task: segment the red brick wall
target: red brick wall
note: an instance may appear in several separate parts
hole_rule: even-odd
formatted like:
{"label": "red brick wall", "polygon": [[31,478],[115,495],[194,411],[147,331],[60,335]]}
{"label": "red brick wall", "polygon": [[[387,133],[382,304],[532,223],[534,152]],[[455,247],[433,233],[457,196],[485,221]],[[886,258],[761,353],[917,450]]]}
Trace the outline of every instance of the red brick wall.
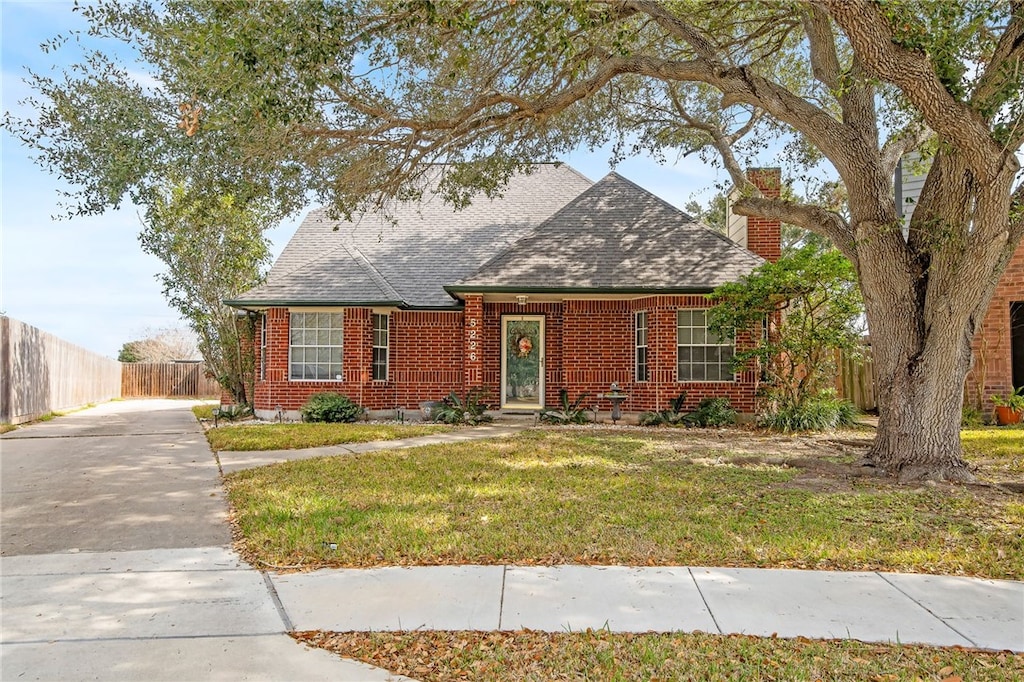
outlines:
{"label": "red brick wall", "polygon": [[[779,220],[754,217],[747,217],[747,249],[773,263],[781,257],[781,224]],[[767,198],[778,198],[781,194],[781,168],[753,168],[748,170],[748,178],[761,192]]]}
{"label": "red brick wall", "polygon": [[[757,373],[749,370],[740,374],[736,382],[676,382],[676,309],[708,307],[704,296],[661,296],[625,301],[592,301],[570,300],[559,303],[482,303],[479,297],[468,297],[466,318],[462,312],[395,311],[390,314],[390,352],[388,381],[369,381],[372,352],[372,310],[364,308],[344,308],[344,342],[343,381],[288,381],[288,310],[280,308],[268,310],[269,329],[266,380],[256,382],[255,402],[258,410],[298,410],[311,394],[323,391],[341,392],[373,411],[399,407],[415,409],[421,401],[441,399],[451,391],[464,392],[468,386],[486,386],[493,405],[500,401],[501,315],[543,315],[545,319],[545,403],[556,406],[561,388],[566,387],[572,400],[584,392],[592,394],[586,405],[600,403],[595,394],[606,392],[615,381],[630,397],[622,409],[633,412],[662,409],[682,391],[688,391],[687,408],[694,408],[702,397],[726,396],[739,411],[753,412]],[[648,355],[650,381],[635,382],[635,315],[637,311],[648,311]],[[470,336],[469,319],[478,319],[479,335]],[[742,334],[739,344],[749,343],[749,337]],[[471,352],[477,352],[477,361],[467,360]]]}
{"label": "red brick wall", "polygon": [[[1010,306],[1013,302],[1024,301],[1024,243],[1020,243],[1000,280],[986,316],[973,341],[974,367],[967,377],[966,396],[967,402],[987,412],[992,408],[991,395],[1005,395],[1012,390]],[[979,382],[981,387],[979,404]]]}
{"label": "red brick wall", "polygon": [[465,297],[464,318],[464,354],[465,358],[464,383],[466,387],[478,387],[483,385],[484,350],[483,345],[484,333],[482,295],[469,295]]}
{"label": "red brick wall", "polygon": [[369,378],[372,359],[372,311],[367,308],[344,308],[344,329],[343,381],[292,381],[288,380],[289,314],[287,308],[268,309],[269,334],[266,379],[256,383],[255,405],[258,410],[274,410],[279,405],[286,411],[298,410],[312,393],[327,391],[343,393],[372,411],[404,407],[415,408],[423,400],[440,400],[452,390],[463,391],[462,312],[426,312],[394,311],[389,316],[389,358],[388,381],[373,381]]}
{"label": "red brick wall", "polygon": [[[676,382],[676,311],[680,308],[708,308],[704,296],[663,296],[624,301],[598,301],[568,300],[562,303],[517,305],[513,303],[484,303],[484,382],[496,402],[500,397],[500,369],[501,315],[545,315],[545,400],[547,405],[557,405],[560,388],[568,388],[570,401],[585,392],[592,395],[584,403],[589,406],[600,402],[602,411],[610,406],[596,398],[596,394],[607,392],[614,381],[631,396],[622,409],[633,412],[664,409],[681,391],[687,391],[687,409],[692,409],[704,397],[728,396],[733,406],[744,412],[753,412],[757,377],[754,371],[741,372],[736,382]],[[650,381],[635,382],[635,315],[637,311],[648,311],[648,357]],[[742,334],[738,344],[750,344],[750,334]]]}

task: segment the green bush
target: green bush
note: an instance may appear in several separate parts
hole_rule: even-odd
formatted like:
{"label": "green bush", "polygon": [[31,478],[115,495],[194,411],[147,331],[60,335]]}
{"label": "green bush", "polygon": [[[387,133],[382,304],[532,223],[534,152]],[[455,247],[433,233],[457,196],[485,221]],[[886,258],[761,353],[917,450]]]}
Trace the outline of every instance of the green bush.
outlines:
{"label": "green bush", "polygon": [[859,413],[854,405],[833,395],[826,395],[806,400],[802,406],[786,407],[758,415],[758,425],[773,430],[786,432],[799,431],[827,431],[843,426],[851,426],[856,424]]}
{"label": "green bush", "polygon": [[728,398],[723,397],[703,398],[698,405],[697,409],[683,417],[683,422],[689,426],[711,427],[728,425],[736,423],[737,412],[732,408]]}
{"label": "green bush", "polygon": [[[209,418],[214,419],[214,410],[217,410],[216,420],[233,421],[249,417],[253,414],[251,406],[246,405],[222,405],[218,406],[210,406]],[[198,417],[200,413],[194,411]]]}
{"label": "green bush", "polygon": [[961,426],[967,428],[976,428],[985,425],[986,421],[984,413],[979,409],[971,405],[964,404],[962,412]]}
{"label": "green bush", "polygon": [[324,392],[312,395],[300,409],[303,420],[307,422],[346,423],[354,422],[362,416],[364,411],[362,407],[346,396],[335,392]]}
{"label": "green bush", "polygon": [[570,404],[567,389],[563,388],[559,394],[561,409],[555,410],[546,408],[541,411],[539,418],[542,422],[554,424],[583,424],[589,422],[586,407],[582,406],[584,400],[591,394],[583,393],[574,401]]}
{"label": "green bush", "polygon": [[476,425],[482,423],[492,421],[492,417],[486,413],[487,406],[485,399],[487,391],[483,388],[475,388],[469,390],[463,399],[452,391],[434,411],[433,415],[434,421],[455,425],[460,424]]}
{"label": "green bush", "polygon": [[643,412],[638,419],[639,426],[650,426],[677,425],[685,423],[686,413],[682,410],[687,396],[687,392],[681,392],[670,404],[668,409],[657,412]]}

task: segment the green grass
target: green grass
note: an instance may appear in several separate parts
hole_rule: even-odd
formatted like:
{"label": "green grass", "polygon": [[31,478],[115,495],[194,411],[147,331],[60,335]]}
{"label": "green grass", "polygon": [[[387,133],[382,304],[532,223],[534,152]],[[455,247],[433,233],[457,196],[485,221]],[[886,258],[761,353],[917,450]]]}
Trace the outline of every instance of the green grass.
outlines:
{"label": "green grass", "polygon": [[468,679],[501,682],[564,680],[624,681],[629,680],[776,681],[859,680],[878,682],[901,680],[954,680],[991,681],[1024,680],[1024,655],[934,647],[869,644],[850,640],[811,641],[805,638],[787,639],[676,633],[670,634],[611,634],[607,632],[555,633],[521,631],[511,632],[294,633],[295,639],[426,682],[445,682]]}
{"label": "green grass", "polygon": [[192,407],[192,411],[198,420],[213,420],[213,410],[219,406],[213,403],[204,403]]}
{"label": "green grass", "polygon": [[1009,495],[982,499],[985,489],[949,486],[906,488],[881,479],[857,479],[822,493],[798,480],[800,469],[730,456],[726,438],[719,449],[688,450],[684,442],[636,432],[621,434],[533,430],[513,438],[298,461],[230,474],[226,481],[245,549],[255,559],[272,565],[353,566],[466,563],[497,564],[563,563],[716,565],[910,571],[1021,579],[1024,575],[1024,506]]}
{"label": "green grass", "polygon": [[1024,474],[1024,424],[1009,426],[973,428],[962,430],[961,436],[966,456],[973,462],[988,467],[1005,472],[1019,475]]}
{"label": "green grass", "polygon": [[213,450],[252,451],[311,448],[338,444],[393,440],[453,431],[451,426],[434,424],[286,423],[282,424],[242,424],[222,426],[207,431],[206,436]]}

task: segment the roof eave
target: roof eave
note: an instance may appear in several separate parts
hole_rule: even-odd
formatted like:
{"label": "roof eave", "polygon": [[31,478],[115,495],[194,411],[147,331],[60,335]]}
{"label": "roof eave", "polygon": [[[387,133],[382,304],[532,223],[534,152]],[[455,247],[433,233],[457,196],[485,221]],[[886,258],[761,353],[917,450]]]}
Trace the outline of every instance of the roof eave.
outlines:
{"label": "roof eave", "polygon": [[518,293],[533,294],[649,294],[653,295],[670,294],[710,294],[715,287],[542,287],[450,285],[443,288],[451,295],[479,293],[484,294],[490,293],[513,294]]}
{"label": "roof eave", "polygon": [[222,301],[228,306],[246,309],[261,309],[277,307],[371,307],[375,306],[384,307],[410,307],[402,300],[368,300],[364,301],[350,300],[336,300],[316,301],[296,299],[249,299],[233,299]]}

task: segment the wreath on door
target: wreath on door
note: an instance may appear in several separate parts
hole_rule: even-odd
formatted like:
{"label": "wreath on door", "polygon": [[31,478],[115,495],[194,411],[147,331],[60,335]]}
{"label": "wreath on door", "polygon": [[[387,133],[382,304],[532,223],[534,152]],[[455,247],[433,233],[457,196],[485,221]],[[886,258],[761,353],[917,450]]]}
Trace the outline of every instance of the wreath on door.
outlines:
{"label": "wreath on door", "polygon": [[533,342],[527,335],[521,335],[516,342],[517,353],[518,357],[525,358],[533,351]]}

